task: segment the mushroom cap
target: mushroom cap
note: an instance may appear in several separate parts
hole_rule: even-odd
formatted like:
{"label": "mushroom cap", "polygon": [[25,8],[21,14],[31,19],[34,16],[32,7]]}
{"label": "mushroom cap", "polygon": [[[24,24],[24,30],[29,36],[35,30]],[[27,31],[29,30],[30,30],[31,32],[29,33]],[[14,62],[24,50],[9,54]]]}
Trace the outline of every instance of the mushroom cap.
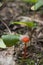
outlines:
{"label": "mushroom cap", "polygon": [[30,38],[25,36],[26,37],[24,37],[20,40],[23,40],[21,41],[26,43],[30,41]]}

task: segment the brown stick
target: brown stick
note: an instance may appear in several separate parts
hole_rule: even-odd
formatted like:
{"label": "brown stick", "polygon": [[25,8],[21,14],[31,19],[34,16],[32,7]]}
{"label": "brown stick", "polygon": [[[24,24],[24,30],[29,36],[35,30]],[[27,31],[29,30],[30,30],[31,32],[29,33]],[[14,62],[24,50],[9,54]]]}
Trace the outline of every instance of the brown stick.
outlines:
{"label": "brown stick", "polygon": [[34,18],[22,16],[19,18],[23,18],[26,19],[27,17],[27,20],[32,21],[37,21],[35,22],[39,23],[43,25],[43,21],[40,20],[35,18],[34,16]]}
{"label": "brown stick", "polygon": [[11,31],[5,22],[1,19],[0,20],[2,23],[3,24],[4,24],[7,29],[10,35],[11,33]]}

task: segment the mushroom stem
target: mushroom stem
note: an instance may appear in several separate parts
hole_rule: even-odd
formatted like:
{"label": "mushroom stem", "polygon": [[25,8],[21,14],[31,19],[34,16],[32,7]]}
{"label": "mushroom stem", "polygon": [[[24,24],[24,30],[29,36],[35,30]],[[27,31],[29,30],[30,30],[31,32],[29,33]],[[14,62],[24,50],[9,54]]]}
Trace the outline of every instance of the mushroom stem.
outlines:
{"label": "mushroom stem", "polygon": [[26,58],[26,54],[27,48],[27,44],[25,42],[24,53],[24,58]]}

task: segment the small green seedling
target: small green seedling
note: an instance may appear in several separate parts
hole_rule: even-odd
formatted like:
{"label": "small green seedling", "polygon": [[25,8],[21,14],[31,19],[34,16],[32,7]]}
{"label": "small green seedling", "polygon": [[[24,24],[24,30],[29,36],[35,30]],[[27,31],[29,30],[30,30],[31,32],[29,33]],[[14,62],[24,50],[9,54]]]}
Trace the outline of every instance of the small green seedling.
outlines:
{"label": "small green seedling", "polygon": [[27,3],[31,3],[36,4],[32,6],[31,9],[32,10],[38,10],[42,5],[43,7],[43,0],[22,0]]}
{"label": "small green seedling", "polygon": [[42,5],[43,7],[43,0],[39,0],[36,4],[31,7],[32,10],[38,10]]}
{"label": "small green seedling", "polygon": [[16,24],[19,25],[17,24],[28,26],[26,27],[33,28],[37,26],[37,24],[36,23],[29,21],[31,22],[27,21],[29,22],[12,22],[12,24]]}

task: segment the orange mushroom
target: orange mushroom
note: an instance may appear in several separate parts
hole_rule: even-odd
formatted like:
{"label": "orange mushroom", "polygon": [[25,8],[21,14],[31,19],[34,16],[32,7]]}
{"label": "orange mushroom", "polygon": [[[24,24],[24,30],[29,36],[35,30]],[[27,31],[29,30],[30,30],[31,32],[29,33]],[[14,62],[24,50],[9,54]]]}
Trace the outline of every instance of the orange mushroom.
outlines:
{"label": "orange mushroom", "polygon": [[28,37],[24,37],[23,36],[22,41],[26,43],[30,41],[30,38]]}
{"label": "orange mushroom", "polygon": [[22,57],[26,58],[26,54],[27,48],[27,42],[31,41],[30,40],[30,38],[26,36],[22,38],[22,43],[23,41],[25,45],[24,50],[24,56]]}

